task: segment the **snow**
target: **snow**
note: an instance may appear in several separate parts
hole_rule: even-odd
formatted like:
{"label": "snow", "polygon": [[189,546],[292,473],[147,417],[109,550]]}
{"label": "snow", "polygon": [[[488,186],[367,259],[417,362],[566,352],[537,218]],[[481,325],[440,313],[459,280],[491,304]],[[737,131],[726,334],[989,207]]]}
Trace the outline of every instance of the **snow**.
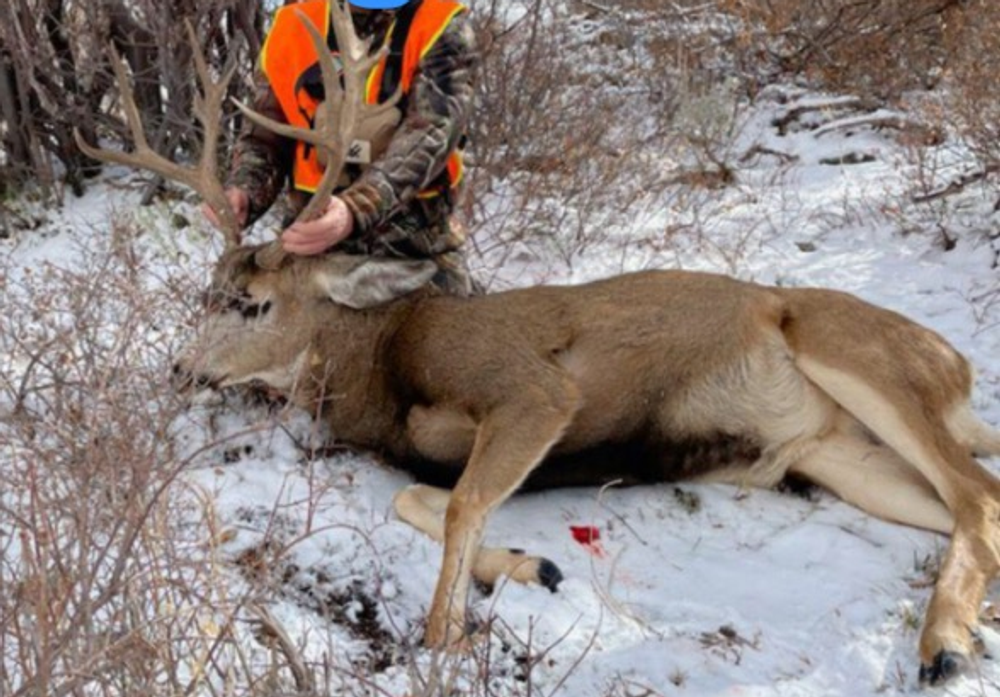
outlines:
{"label": "snow", "polygon": [[[945,538],[876,520],[821,492],[806,498],[778,492],[683,484],[631,488],[575,489],[518,496],[491,517],[486,544],[523,548],[556,561],[566,578],[557,593],[510,583],[474,597],[474,613],[491,622],[491,638],[469,658],[443,659],[466,687],[488,655],[491,668],[483,694],[528,694],[597,695],[782,696],[856,696],[912,693],[917,687],[919,621],[930,596],[925,565],[944,550]],[[704,195],[695,219],[690,201],[649,201],[597,247],[567,258],[528,248],[498,269],[489,257],[472,260],[477,272],[501,287],[547,281],[575,283],[631,269],[671,267],[717,271],[766,283],[824,286],[844,290],[914,318],[948,337],[980,369],[974,405],[990,423],[1000,423],[1000,330],[997,326],[995,253],[982,231],[997,225],[988,200],[973,188],[942,208],[909,205],[910,167],[892,133],[863,128],[791,129],[782,137],[770,123],[791,105],[764,97],[743,122],[735,152],[757,145],[789,156],[758,155],[739,167],[736,185]],[[173,439],[194,459],[183,475],[183,488],[206,496],[220,532],[217,550],[236,593],[248,588],[234,560],[268,540],[280,551],[264,596],[307,661],[333,661],[331,685],[373,694],[410,694],[440,658],[418,647],[421,626],[436,580],[441,548],[392,516],[391,496],[411,480],[360,454],[322,452],[324,429],[300,413],[228,399],[194,405],[173,424]],[[137,242],[153,290],[172,274],[185,272],[195,294],[220,246],[198,219],[190,201],[132,210],[136,197],[120,171],[83,198],[50,213],[45,228],[5,242],[9,284],[46,265],[84,267],[81,250],[103,248],[111,219],[133,215],[147,233]],[[941,694],[967,697],[1000,694],[1000,666],[982,659],[974,672],[948,685]],[[569,532],[573,525],[594,525],[601,533],[600,545],[582,546]],[[168,231],[162,220],[177,209],[197,220],[192,227]],[[850,152],[871,155],[870,163],[834,166],[820,163]],[[837,101],[830,96],[785,88],[793,103]],[[936,245],[933,232],[940,223],[959,241],[949,252]],[[815,118],[822,124],[858,116],[831,108]],[[1000,656],[1000,635],[986,627],[983,636],[992,654]],[[358,622],[371,609],[381,645]],[[695,232],[669,236],[660,233],[673,225]],[[9,362],[3,370],[16,373],[23,365]]]}

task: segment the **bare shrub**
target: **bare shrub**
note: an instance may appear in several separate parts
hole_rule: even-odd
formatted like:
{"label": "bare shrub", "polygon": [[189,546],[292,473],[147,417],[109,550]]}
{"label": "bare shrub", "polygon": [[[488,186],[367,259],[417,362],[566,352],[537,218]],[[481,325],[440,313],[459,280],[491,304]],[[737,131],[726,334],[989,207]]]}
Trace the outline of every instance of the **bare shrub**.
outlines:
{"label": "bare shrub", "polygon": [[841,0],[818,0],[814,2],[799,0],[722,0],[721,7],[744,23],[744,30],[737,34],[734,45],[744,65],[756,63],[762,59],[769,60],[777,71],[808,76],[832,89],[881,98],[893,98],[908,88],[933,86],[940,77],[948,58],[943,39],[947,24],[969,4],[960,0],[862,0],[846,3]]}
{"label": "bare shrub", "polygon": [[903,100],[904,107],[940,136],[935,138],[902,138],[909,179],[909,193],[894,212],[899,216],[896,223],[902,232],[925,232],[944,250],[952,249],[964,238],[978,244],[988,237],[996,250],[996,233],[989,213],[1000,210],[1000,90],[1000,60],[993,49],[997,32],[1000,28],[1000,9],[995,4],[977,1],[963,4],[963,12],[952,12],[943,36],[943,50],[949,55],[936,90],[908,93]]}
{"label": "bare shrub", "polygon": [[36,271],[8,266],[1,274],[5,309],[0,339],[3,363],[0,387],[0,477],[5,482],[0,497],[0,690],[4,695],[128,694],[189,693],[227,644],[224,630],[242,600],[210,564],[210,528],[179,526],[180,519],[195,521],[211,512],[189,497],[178,497],[178,477],[188,463],[174,449],[170,425],[184,406],[164,384],[173,343],[163,328],[183,319],[184,306],[169,289],[150,294],[140,258],[124,244],[109,255],[82,251],[79,271],[48,266]]}
{"label": "bare shrub", "polygon": [[740,90],[718,88],[725,66],[720,53],[723,43],[716,34],[718,16],[710,5],[692,8],[640,0],[611,4],[579,2],[562,5],[533,0],[517,15],[501,0],[484,0],[473,6],[483,53],[477,108],[470,135],[473,170],[465,214],[477,226],[477,244],[488,265],[497,268],[520,249],[541,248],[569,266],[584,251],[606,241],[613,230],[627,226],[646,205],[677,182],[677,169],[695,170],[728,184],[731,172],[726,151]]}
{"label": "bare shrub", "polygon": [[[954,96],[949,114],[938,112],[943,119],[954,119],[952,124],[970,148],[982,177],[994,181],[993,192],[994,197],[1000,196],[1000,188],[995,183],[1000,172],[1000,54],[996,51],[997,37],[1000,33],[1000,6],[987,0],[977,0],[967,3],[969,9],[949,22],[947,37],[949,49],[954,56],[948,67],[946,86]],[[1000,210],[1000,198],[995,198],[994,210]]]}
{"label": "bare shrub", "polygon": [[[90,143],[99,137],[124,142],[125,130],[116,115],[117,106],[106,48],[111,45],[127,60],[135,79],[138,106],[151,130],[151,145],[162,154],[184,153],[194,131],[190,108],[194,86],[191,55],[183,34],[185,20],[196,25],[215,66],[222,65],[230,53],[241,51],[244,77],[251,73],[252,57],[259,48],[264,16],[262,4],[248,0],[215,0],[201,3],[187,0],[124,2],[118,0],[96,3],[77,0],[10,0],[5,22],[0,27],[0,139],[10,160],[4,166],[20,182],[33,181],[55,194],[64,182],[76,195],[82,194],[85,179],[97,173],[98,166],[80,153],[71,134],[77,128]],[[247,80],[233,82],[234,94],[240,93]]]}
{"label": "bare shrub", "polygon": [[733,56],[741,71],[748,74],[768,63],[767,81],[787,76],[805,77],[813,86],[855,96],[873,110],[886,105],[901,106],[918,120],[895,116],[871,120],[870,127],[897,129],[899,142],[907,147],[913,180],[912,202],[924,208],[905,213],[916,220],[904,222],[904,229],[928,229],[946,250],[955,246],[959,235],[947,218],[954,207],[949,198],[976,185],[1000,207],[996,184],[1000,163],[1000,77],[1000,63],[995,50],[997,32],[1000,27],[1000,8],[987,0],[861,0],[857,2],[784,0],[724,0],[719,6],[740,21],[741,29],[733,34]]}

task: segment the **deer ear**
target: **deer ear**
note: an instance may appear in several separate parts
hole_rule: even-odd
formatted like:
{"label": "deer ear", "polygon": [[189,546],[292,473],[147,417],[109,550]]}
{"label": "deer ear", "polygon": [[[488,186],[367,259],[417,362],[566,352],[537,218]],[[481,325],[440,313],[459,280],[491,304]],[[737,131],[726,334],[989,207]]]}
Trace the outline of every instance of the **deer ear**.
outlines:
{"label": "deer ear", "polygon": [[311,277],[319,293],[337,303],[356,309],[364,309],[383,304],[412,292],[426,285],[438,271],[437,265],[429,260],[391,259],[342,254],[327,254]]}

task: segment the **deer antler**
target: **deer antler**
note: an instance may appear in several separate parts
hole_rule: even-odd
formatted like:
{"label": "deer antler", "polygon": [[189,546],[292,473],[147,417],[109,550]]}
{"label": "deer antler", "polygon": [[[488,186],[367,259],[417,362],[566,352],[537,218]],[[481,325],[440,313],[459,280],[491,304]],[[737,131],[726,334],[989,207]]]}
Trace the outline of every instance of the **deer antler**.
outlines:
{"label": "deer antler", "polygon": [[196,191],[222,219],[227,249],[239,245],[240,226],[226,197],[224,188],[217,175],[217,148],[221,125],[222,104],[236,65],[231,53],[219,81],[212,79],[206,61],[200,50],[195,32],[190,23],[185,23],[203,95],[194,95],[194,114],[203,126],[203,145],[198,164],[194,167],[182,166],[157,153],[149,145],[124,64],[116,50],[111,45],[112,63],[128,125],[134,144],[134,152],[106,150],[89,145],[75,129],[74,136],[77,144],[84,153],[93,159],[145,169],[187,186]]}
{"label": "deer antler", "polygon": [[[347,158],[361,114],[375,116],[394,107],[401,97],[401,87],[385,102],[375,105],[365,103],[365,84],[369,72],[382,58],[388,49],[384,47],[369,56],[369,44],[357,37],[348,9],[341,7],[339,2],[332,0],[329,5],[343,72],[343,87],[341,83],[340,73],[326,44],[326,39],[312,22],[302,11],[295,11],[309,33],[318,57],[326,98],[317,108],[318,113],[315,121],[320,127],[313,129],[297,127],[268,118],[237,102],[237,106],[245,116],[258,125],[281,135],[308,143],[326,156],[326,166],[320,182],[308,205],[297,216],[296,221],[309,221],[322,212],[339,179]],[[257,253],[257,263],[265,268],[277,268],[286,255],[278,239]]]}

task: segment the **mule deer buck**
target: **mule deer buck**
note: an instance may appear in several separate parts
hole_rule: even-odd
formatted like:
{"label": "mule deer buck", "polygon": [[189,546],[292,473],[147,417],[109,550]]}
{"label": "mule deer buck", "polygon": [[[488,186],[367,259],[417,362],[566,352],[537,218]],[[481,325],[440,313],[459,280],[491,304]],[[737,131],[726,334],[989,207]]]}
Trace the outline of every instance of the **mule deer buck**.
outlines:
{"label": "mule deer buck", "polygon": [[[203,325],[174,368],[182,382],[220,388],[260,381],[326,420],[339,440],[383,455],[421,480],[396,496],[399,517],[444,544],[443,561],[426,628],[427,645],[450,647],[463,640],[470,580],[495,581],[502,575],[554,589],[562,577],[552,561],[480,544],[489,514],[519,489],[607,482],[652,483],[685,479],[770,487],[790,473],[806,478],[879,518],[952,535],[920,636],[921,680],[935,683],[951,677],[973,659],[978,610],[1000,566],[1000,481],[974,459],[1000,453],[1000,434],[973,415],[970,405],[972,372],[966,360],[939,335],[893,312],[833,290],[767,287],[712,274],[669,271],[635,273],[576,287],[536,287],[465,299],[445,296],[420,285],[431,275],[421,261],[398,265],[345,256],[285,258],[274,244],[229,249],[215,266]],[[346,67],[343,104],[360,105],[359,79],[372,61],[351,36],[350,20],[331,2],[333,22]],[[329,195],[353,118],[349,109],[338,116],[347,136],[331,152],[331,175],[317,198]],[[218,87],[201,68],[207,103],[218,104]],[[166,170],[163,162],[141,153],[131,163]],[[324,62],[328,94],[338,89],[333,67]],[[326,148],[327,137],[289,132]],[[210,202],[214,186],[198,189]]]}

